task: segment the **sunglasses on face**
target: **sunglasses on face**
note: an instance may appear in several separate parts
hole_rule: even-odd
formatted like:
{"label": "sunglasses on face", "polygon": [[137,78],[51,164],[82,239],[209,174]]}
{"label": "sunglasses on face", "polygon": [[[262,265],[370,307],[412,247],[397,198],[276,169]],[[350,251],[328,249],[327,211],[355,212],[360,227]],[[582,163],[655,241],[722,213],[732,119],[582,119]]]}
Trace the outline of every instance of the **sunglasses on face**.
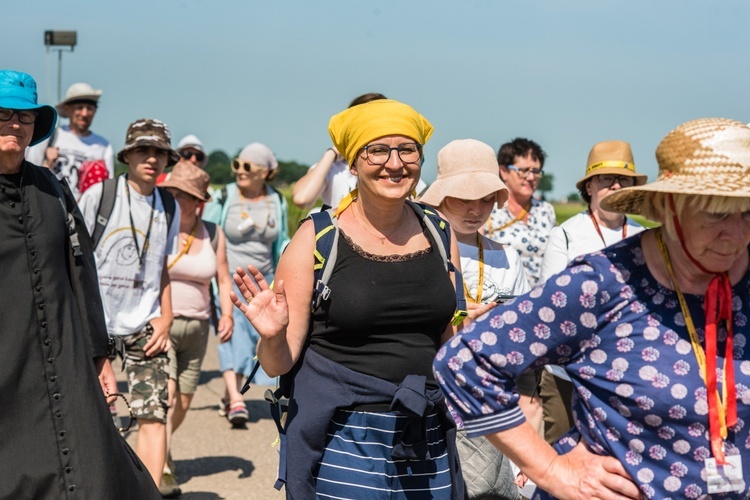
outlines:
{"label": "sunglasses on face", "polygon": [[266,167],[250,162],[237,158],[233,160],[231,167],[233,172],[236,173],[244,172],[245,173],[251,173],[268,172],[270,169]]}
{"label": "sunglasses on face", "polygon": [[598,176],[601,184],[607,187],[612,187],[616,182],[622,187],[630,187],[634,185],[635,179],[630,176],[623,176],[611,174],[604,174]]}
{"label": "sunglasses on face", "polygon": [[180,150],[179,154],[183,159],[190,160],[194,156],[198,162],[202,162],[205,158],[205,153],[198,151],[184,150]]}
{"label": "sunglasses on face", "polygon": [[31,110],[19,110],[3,108],[0,108],[0,121],[10,121],[14,114],[18,117],[19,122],[23,124],[33,124],[35,121],[38,115],[37,111]]}

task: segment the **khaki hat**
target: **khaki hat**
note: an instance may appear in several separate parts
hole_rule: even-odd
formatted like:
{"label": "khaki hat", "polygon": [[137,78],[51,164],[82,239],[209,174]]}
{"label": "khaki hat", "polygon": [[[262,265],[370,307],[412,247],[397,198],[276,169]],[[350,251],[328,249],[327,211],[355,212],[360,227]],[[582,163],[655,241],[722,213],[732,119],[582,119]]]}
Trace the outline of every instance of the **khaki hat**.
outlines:
{"label": "khaki hat", "polygon": [[419,201],[437,208],[447,196],[467,200],[478,200],[496,192],[496,203],[500,208],[508,201],[508,190],[499,176],[498,164],[492,147],[482,142],[472,139],[464,139],[450,142],[438,152],[438,173],[436,181],[429,186]]}
{"label": "khaki hat", "polygon": [[733,197],[750,197],[750,128],[743,122],[720,118],[706,118],[686,122],[668,133],[656,148],[656,155],[659,171],[656,181],[644,185],[621,189],[605,197],[602,201],[602,207],[606,210],[618,212],[638,214],[643,199],[653,193],[667,193]]}
{"label": "khaki hat", "polygon": [[644,185],[647,181],[647,176],[636,172],[632,151],[629,143],[622,141],[613,140],[600,142],[594,145],[590,151],[588,158],[585,176],[576,183],[576,186],[579,191],[583,191],[586,181],[592,177],[598,175],[611,174],[624,176],[635,177],[635,185]]}
{"label": "khaki hat", "polygon": [[176,164],[180,160],[180,156],[171,148],[171,137],[168,126],[164,122],[154,119],[140,119],[130,124],[127,131],[125,144],[122,150],[118,151],[117,158],[120,162],[125,163],[124,154],[135,147],[150,146],[167,151],[169,154],[168,166]]}
{"label": "khaki hat", "polygon": [[64,110],[64,105],[76,101],[89,101],[97,104],[103,92],[102,90],[95,89],[90,85],[86,83],[73,83],[67,90],[65,99],[56,105],[56,108],[60,117],[66,118],[68,117]]}
{"label": "khaki hat", "polygon": [[169,187],[178,189],[187,193],[202,201],[206,202],[211,199],[208,194],[208,190],[210,183],[210,176],[202,169],[194,165],[188,161],[181,160],[175,165],[165,181],[159,186],[167,188]]}

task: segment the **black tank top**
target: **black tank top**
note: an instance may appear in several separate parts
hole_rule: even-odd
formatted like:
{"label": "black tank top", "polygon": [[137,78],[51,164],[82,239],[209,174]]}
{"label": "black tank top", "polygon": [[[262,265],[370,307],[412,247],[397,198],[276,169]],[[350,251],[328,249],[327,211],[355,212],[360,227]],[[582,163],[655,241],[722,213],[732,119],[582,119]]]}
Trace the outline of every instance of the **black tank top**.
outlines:
{"label": "black tank top", "polygon": [[379,256],[365,252],[342,232],[339,239],[337,260],[328,284],[331,291],[330,297],[312,316],[310,347],[319,354],[358,372],[370,375],[398,384],[409,374],[427,376],[429,388],[437,387],[432,372],[432,361],[440,345],[440,339],[451,319],[456,308],[455,290],[431,234],[423,228],[424,233],[431,243],[431,248],[408,255]]}

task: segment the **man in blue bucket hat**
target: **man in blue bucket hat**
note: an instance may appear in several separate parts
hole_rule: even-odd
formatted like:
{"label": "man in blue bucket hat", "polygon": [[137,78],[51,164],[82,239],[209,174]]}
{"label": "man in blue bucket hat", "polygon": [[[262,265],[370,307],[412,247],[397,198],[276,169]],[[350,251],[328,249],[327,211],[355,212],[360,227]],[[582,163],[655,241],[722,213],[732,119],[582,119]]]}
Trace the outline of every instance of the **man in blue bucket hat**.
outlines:
{"label": "man in blue bucket hat", "polygon": [[0,303],[4,343],[0,355],[0,487],[0,498],[161,498],[147,470],[112,425],[106,395],[117,393],[117,384],[107,356],[109,347],[91,243],[80,213],[67,184],[59,182],[48,168],[38,167],[24,160],[25,148],[50,136],[58,116],[52,106],[38,104],[36,84],[30,74],[0,69],[0,257],[3,263],[0,285],[5,297]]}

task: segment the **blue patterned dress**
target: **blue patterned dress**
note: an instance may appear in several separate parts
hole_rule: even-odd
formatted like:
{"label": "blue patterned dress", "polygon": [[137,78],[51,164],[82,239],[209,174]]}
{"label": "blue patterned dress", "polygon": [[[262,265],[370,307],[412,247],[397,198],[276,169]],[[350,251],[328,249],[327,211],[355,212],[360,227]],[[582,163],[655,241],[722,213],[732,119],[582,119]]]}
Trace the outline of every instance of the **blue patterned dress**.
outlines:
{"label": "blue patterned dress", "polygon": [[[566,452],[581,437],[593,452],[618,458],[648,498],[702,498],[707,492],[703,462],[710,454],[707,394],[675,292],[660,285],[647,270],[638,234],[600,252],[575,259],[566,270],[524,296],[496,308],[443,346],[436,357],[435,370],[444,392],[463,420],[470,437],[497,432],[520,425],[525,419],[518,405],[513,380],[523,372],[549,363],[563,365],[574,383],[573,412],[578,432],[571,432],[558,441],[557,450]],[[725,451],[727,455],[743,454],[744,492],[716,494],[709,498],[749,498],[747,482],[750,477],[750,388],[750,357],[746,347],[750,309],[750,272],[733,288],[734,360],[739,425],[730,428]],[[705,320],[702,296],[684,294],[702,343]],[[727,332],[722,326],[718,334],[718,381],[723,382],[724,348]]]}

